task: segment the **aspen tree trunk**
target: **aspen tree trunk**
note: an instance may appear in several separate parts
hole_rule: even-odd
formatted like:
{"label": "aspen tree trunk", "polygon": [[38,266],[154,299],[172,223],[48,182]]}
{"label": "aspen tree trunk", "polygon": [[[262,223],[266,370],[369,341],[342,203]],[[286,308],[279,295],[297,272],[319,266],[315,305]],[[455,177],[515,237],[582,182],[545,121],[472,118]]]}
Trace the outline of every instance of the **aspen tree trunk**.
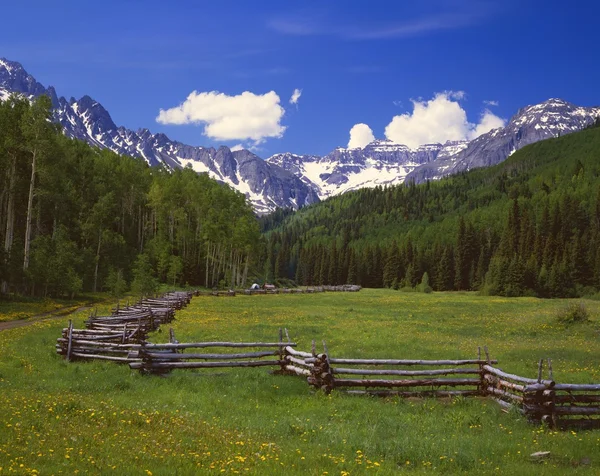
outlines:
{"label": "aspen tree trunk", "polygon": [[14,155],[12,160],[8,191],[7,216],[5,239],[4,244],[4,248],[7,254],[10,252],[14,238],[14,224],[15,220],[14,205],[14,186],[16,171],[16,158]]}
{"label": "aspen tree trunk", "polygon": [[95,259],[95,266],[94,277],[93,292],[97,292],[97,283],[99,266],[102,235],[102,230],[100,230],[99,233],[98,242],[97,253]]}
{"label": "aspen tree trunk", "polygon": [[30,247],[31,237],[33,200],[34,194],[35,185],[36,163],[37,150],[35,148],[33,152],[32,165],[32,171],[31,175],[28,202],[26,221],[26,227],[24,249],[24,257],[23,270],[25,271],[29,268],[30,254]]}
{"label": "aspen tree trunk", "polygon": [[210,246],[210,242],[207,241],[206,259],[205,276],[205,285],[208,289],[209,285],[209,264]]}
{"label": "aspen tree trunk", "polygon": [[247,253],[245,261],[243,277],[242,281],[242,285],[245,289],[246,285],[248,272],[249,262],[249,257]]}
{"label": "aspen tree trunk", "polygon": [[[15,225],[14,198],[15,193],[14,191],[16,172],[16,155],[13,155],[9,180],[7,205],[6,226],[4,245],[4,250],[9,257],[14,238],[14,223]],[[0,287],[2,293],[8,293],[8,282],[3,280]]]}
{"label": "aspen tree trunk", "polygon": [[139,205],[138,208],[138,244],[140,252],[141,254],[142,244],[142,239],[143,219],[141,205]]}

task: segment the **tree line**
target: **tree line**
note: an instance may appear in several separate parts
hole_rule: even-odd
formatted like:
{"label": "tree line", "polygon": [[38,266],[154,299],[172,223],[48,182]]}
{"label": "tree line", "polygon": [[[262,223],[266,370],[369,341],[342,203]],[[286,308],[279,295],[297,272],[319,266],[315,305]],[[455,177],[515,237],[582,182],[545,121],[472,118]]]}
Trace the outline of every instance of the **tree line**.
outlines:
{"label": "tree line", "polygon": [[269,278],[288,278],[307,285],[352,283],[370,287],[414,288],[425,279],[435,290],[481,290],[487,293],[510,296],[533,295],[545,297],[569,297],[597,292],[600,286],[600,128],[591,128],[581,132],[533,144],[519,151],[498,166],[464,173],[435,182],[359,190],[313,205],[294,214],[280,213],[262,221],[267,245],[263,254],[264,274]]}
{"label": "tree line", "polygon": [[81,291],[124,290],[131,282],[136,289],[148,292],[160,282],[208,286],[227,285],[244,285],[251,267],[255,265],[259,234],[258,222],[243,195],[191,169],[168,171],[162,168],[148,166],[144,160],[120,156],[110,151],[91,147],[84,142],[67,138],[52,121],[51,102],[45,95],[31,101],[15,95],[0,103],[0,276],[0,293],[15,292],[46,296],[72,295]]}

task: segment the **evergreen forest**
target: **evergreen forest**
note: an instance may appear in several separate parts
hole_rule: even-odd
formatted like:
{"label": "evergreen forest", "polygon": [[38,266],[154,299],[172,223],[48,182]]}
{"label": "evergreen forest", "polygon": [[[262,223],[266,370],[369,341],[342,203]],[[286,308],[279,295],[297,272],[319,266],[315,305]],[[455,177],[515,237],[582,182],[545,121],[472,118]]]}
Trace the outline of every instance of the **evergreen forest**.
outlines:
{"label": "evergreen forest", "polygon": [[418,186],[412,183],[386,188],[363,189],[335,197],[293,213],[282,210],[260,220],[267,243],[262,259],[267,279],[288,278],[305,285],[352,283],[367,287],[418,288],[425,290],[479,290],[487,294],[510,296],[570,297],[593,294],[600,288],[600,128],[596,125],[580,132],[532,144],[518,151],[502,163],[491,168],[477,169]]}
{"label": "evergreen forest", "polygon": [[51,102],[44,95],[31,102],[15,95],[0,104],[0,272],[1,294],[16,293],[40,296],[71,296],[80,292],[108,290],[118,295],[130,286],[137,292],[150,293],[161,283],[212,286],[244,286],[255,255],[260,232],[257,220],[242,194],[190,169],[170,171],[148,166],[143,160],[120,156],[110,151],[93,148],[81,141],[66,138],[51,120]]}
{"label": "evergreen forest", "polygon": [[213,287],[246,287],[251,280],[303,285],[341,284],[425,290],[474,290],[506,296],[572,297],[596,293],[600,288],[600,126],[596,125],[580,132],[535,143],[520,150],[497,166],[469,171],[434,182],[356,190],[297,211],[281,210],[257,219],[243,195],[189,168],[174,171],[148,166],[144,160],[126,157],[67,138],[51,120],[51,103],[45,95],[31,101],[14,95],[0,105],[0,294],[18,293],[39,296],[71,296],[84,291],[110,291],[117,296],[130,287],[135,292],[152,293],[160,283]]}

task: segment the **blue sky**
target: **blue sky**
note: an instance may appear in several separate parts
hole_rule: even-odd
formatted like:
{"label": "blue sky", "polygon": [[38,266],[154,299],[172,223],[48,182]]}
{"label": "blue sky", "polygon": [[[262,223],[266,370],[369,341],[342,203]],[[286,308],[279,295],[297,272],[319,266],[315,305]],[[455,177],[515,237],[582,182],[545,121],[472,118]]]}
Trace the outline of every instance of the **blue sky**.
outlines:
{"label": "blue sky", "polygon": [[[511,117],[520,107],[556,96],[584,106],[599,105],[600,67],[597,32],[600,9],[596,2],[429,0],[417,2],[391,1],[302,2],[292,1],[221,1],[217,2],[107,1],[11,2],[2,6],[2,27],[0,31],[0,56],[20,62],[41,84],[55,86],[59,95],[79,97],[88,94],[106,106],[116,124],[135,129],[143,127],[189,144],[210,146],[243,144],[263,157],[283,151],[323,155],[337,146],[347,146],[351,128],[357,124],[367,124],[355,138],[360,145],[370,136],[414,142],[470,137],[486,125],[482,115],[488,114],[490,127]],[[302,90],[296,104],[288,102],[295,89]],[[198,93],[182,108],[178,108],[194,90]],[[413,99],[422,112],[418,121]]]}

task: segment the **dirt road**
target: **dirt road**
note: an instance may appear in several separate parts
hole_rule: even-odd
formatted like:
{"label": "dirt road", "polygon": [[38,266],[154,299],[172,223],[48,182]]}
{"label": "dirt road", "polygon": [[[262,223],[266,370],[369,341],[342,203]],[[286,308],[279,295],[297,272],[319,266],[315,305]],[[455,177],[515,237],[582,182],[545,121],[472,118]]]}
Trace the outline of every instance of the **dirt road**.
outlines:
{"label": "dirt road", "polygon": [[0,331],[31,325],[37,322],[64,317],[69,314],[92,308],[92,304],[88,304],[77,308],[69,312],[70,307],[67,307],[44,313],[33,316],[27,319],[3,322],[0,322]]}

